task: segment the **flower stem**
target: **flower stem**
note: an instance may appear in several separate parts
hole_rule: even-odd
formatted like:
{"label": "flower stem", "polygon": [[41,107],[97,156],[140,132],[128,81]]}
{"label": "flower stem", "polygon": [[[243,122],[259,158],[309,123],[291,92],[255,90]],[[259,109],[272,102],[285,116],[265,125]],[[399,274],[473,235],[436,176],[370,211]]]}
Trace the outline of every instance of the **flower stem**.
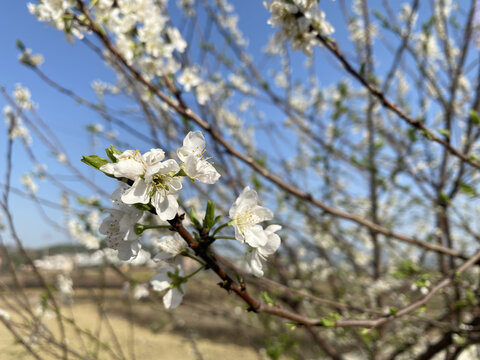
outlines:
{"label": "flower stem", "polygon": [[172,226],[170,225],[150,225],[136,224],[135,227],[135,233],[138,235],[142,234],[143,232],[144,231],[148,229],[166,229],[173,230]]}
{"label": "flower stem", "polygon": [[186,280],[192,277],[199,272],[205,268],[205,266],[203,265],[201,266],[192,273],[182,278],[185,280]]}
{"label": "flower stem", "polygon": [[213,232],[212,237],[216,237],[215,236],[219,231],[228,226],[229,226],[229,222],[221,225]]}
{"label": "flower stem", "polygon": [[206,265],[207,264],[200,259],[191,254],[187,251],[183,252],[182,251],[181,255],[188,257],[196,261],[202,265],[204,268]]}
{"label": "flower stem", "polygon": [[215,240],[222,239],[232,240],[236,240],[236,238],[231,236],[222,236],[215,238]]}

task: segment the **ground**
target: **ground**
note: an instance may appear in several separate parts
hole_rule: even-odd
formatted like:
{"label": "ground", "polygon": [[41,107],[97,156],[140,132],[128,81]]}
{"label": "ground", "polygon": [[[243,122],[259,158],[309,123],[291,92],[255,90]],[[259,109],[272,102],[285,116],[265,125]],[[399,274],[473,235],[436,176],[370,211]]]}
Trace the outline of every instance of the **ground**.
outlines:
{"label": "ground", "polygon": [[[81,273],[77,272],[73,279],[75,291],[74,302],[70,305],[62,303],[61,308],[68,345],[75,353],[68,358],[97,359],[138,359],[142,360],[159,359],[213,359],[264,359],[262,331],[256,324],[255,314],[248,314],[242,304],[212,283],[207,287],[200,282],[195,285],[187,283],[187,294],[182,305],[176,310],[165,310],[162,304],[162,294],[154,294],[147,299],[135,300],[125,295],[120,286],[123,283],[110,272],[101,280],[108,286],[104,289],[90,285],[97,283],[98,273],[88,271]],[[45,291],[35,286],[34,276],[30,274],[21,274],[20,278],[23,286],[29,286],[23,291],[4,291],[0,297],[0,308],[8,310],[11,315],[10,322],[27,326],[17,328],[42,359],[59,359],[59,345],[45,345],[49,330],[59,340],[59,326],[51,308],[42,318],[47,330],[42,330],[23,318],[25,306],[18,306],[24,298],[28,298],[34,312],[41,312]],[[33,359],[21,344],[15,341],[13,336],[6,327],[0,324],[0,355],[1,360],[20,359]],[[133,275],[141,279],[150,275],[147,269],[145,273],[139,272]],[[47,274],[47,278],[53,281],[55,274]],[[2,280],[8,283],[8,276]],[[211,306],[214,298],[216,306]],[[55,354],[48,354],[51,349]]]}

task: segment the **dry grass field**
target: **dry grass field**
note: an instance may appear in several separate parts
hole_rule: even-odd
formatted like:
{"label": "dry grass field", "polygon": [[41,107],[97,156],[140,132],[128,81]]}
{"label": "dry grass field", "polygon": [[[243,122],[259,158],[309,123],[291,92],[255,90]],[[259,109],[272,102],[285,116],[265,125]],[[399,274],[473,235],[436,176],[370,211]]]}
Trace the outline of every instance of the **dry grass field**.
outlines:
{"label": "dry grass field", "polygon": [[[74,275],[75,294],[73,303],[60,305],[68,345],[78,356],[73,354],[68,358],[99,359],[137,359],[141,360],[216,359],[264,359],[262,330],[255,327],[254,314],[247,313],[240,303],[210,282],[208,286],[188,284],[187,291],[183,304],[177,309],[168,311],[163,307],[160,293],[138,301],[124,295],[120,286],[122,282],[113,273],[109,273],[100,280],[108,287],[102,288],[91,286],[99,283],[98,272],[89,271]],[[58,341],[60,332],[56,319],[52,311],[47,309],[41,320],[47,330],[31,325],[22,331],[23,337],[43,359],[59,359],[59,347],[48,343],[45,339],[52,333]],[[6,327],[0,323],[0,360],[34,359],[23,346],[17,342]],[[22,296],[22,292],[4,291],[0,297],[0,308],[9,310],[12,323],[25,324],[24,311],[14,310]],[[30,274],[21,274],[22,285],[28,287],[23,291],[35,312],[39,311],[42,297],[44,291],[35,287],[35,282]],[[147,270],[132,275],[140,280],[151,275]],[[214,307],[211,302],[212,296],[216,297]],[[46,274],[53,282],[54,274]]]}

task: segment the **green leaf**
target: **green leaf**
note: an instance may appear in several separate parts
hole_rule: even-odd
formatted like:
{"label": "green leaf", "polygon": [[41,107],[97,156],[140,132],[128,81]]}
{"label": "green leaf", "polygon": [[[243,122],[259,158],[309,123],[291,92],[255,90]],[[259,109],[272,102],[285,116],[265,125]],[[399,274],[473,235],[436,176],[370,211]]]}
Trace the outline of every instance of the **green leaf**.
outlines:
{"label": "green leaf", "polygon": [[16,41],[16,47],[23,52],[24,50],[25,52],[26,48],[22,41],[18,39]]}
{"label": "green leaf", "polygon": [[274,300],[270,297],[268,293],[263,291],[263,292],[260,293],[264,301],[267,305],[274,306],[275,304]]}
{"label": "green leaf", "polygon": [[450,138],[450,131],[447,129],[438,129],[437,131],[441,134],[445,136],[446,138]]}
{"label": "green leaf", "polygon": [[445,193],[441,192],[439,195],[439,196],[443,203],[448,204],[450,203],[450,199],[448,195]]}
{"label": "green leaf", "polygon": [[285,325],[292,331],[296,330],[297,328],[297,324],[293,323],[286,323]]}
{"label": "green leaf", "polygon": [[203,222],[203,227],[207,229],[208,229],[212,228],[214,224],[215,214],[215,206],[214,202],[210,201],[207,202],[207,207],[205,215]]}
{"label": "green leaf", "polygon": [[193,223],[195,228],[200,229],[201,227],[201,225],[199,221],[193,208],[190,208],[189,215],[189,216]]}
{"label": "green leaf", "polygon": [[462,182],[458,184],[461,192],[466,194],[469,195],[473,196],[477,195],[476,189],[470,185]]}
{"label": "green leaf", "polygon": [[107,155],[110,160],[114,163],[118,162],[117,161],[117,158],[113,155],[120,155],[122,152],[119,150],[112,144],[110,147],[105,149]]}
{"label": "green leaf", "polygon": [[149,204],[145,204],[137,203],[138,204],[134,204],[135,208],[136,208],[143,211],[148,211],[148,212],[152,210],[153,208],[154,207]]}
{"label": "green leaf", "polygon": [[479,125],[480,123],[480,116],[478,112],[476,110],[472,109],[470,111],[470,119],[475,125]]}
{"label": "green leaf", "polygon": [[99,170],[101,166],[105,165],[105,164],[109,163],[109,161],[105,159],[99,157],[95,155],[91,155],[89,156],[83,156],[81,160],[84,163],[95,168],[95,169]]}
{"label": "green leaf", "polygon": [[320,325],[326,327],[334,327],[335,325],[335,320],[331,319],[327,317],[325,317],[320,320]]}

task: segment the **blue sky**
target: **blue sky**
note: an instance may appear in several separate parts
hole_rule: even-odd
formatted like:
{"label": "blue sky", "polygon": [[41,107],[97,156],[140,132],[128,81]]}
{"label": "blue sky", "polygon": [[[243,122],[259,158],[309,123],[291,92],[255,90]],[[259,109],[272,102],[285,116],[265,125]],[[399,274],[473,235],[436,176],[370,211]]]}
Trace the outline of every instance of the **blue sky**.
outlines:
{"label": "blue sky", "polygon": [[[33,101],[38,105],[38,111],[42,118],[50,124],[55,133],[68,146],[67,153],[72,162],[79,161],[82,155],[90,153],[94,150],[99,154],[101,147],[92,150],[90,139],[84,130],[87,124],[101,122],[97,115],[49,87],[29,69],[19,64],[17,58],[19,53],[15,45],[17,38],[35,53],[42,53],[46,60],[40,69],[55,80],[88,99],[94,100],[95,96],[91,88],[91,82],[96,79],[113,81],[114,77],[110,70],[83,44],[77,41],[72,45],[66,41],[62,33],[37,20],[27,12],[26,1],[3,1],[0,6],[0,70],[0,85],[5,86],[10,94],[16,83],[20,83],[30,89]],[[17,229],[26,246],[43,246],[59,242],[71,242],[69,238],[48,226],[40,216],[31,201],[12,194],[10,203]],[[269,16],[261,1],[249,0],[247,1],[232,1],[239,15],[239,27],[249,40],[249,49],[255,61],[261,57],[261,52],[272,29],[266,22]],[[20,145],[15,142],[12,181],[13,186],[21,188],[20,177],[31,170],[33,166]],[[317,69],[320,82],[325,86],[346,76],[330,58],[320,58]],[[338,2],[321,1],[329,20],[336,26],[335,38],[340,41],[347,36],[343,18],[339,11]],[[41,162],[47,164],[49,171],[61,175],[66,173],[34,135],[33,150],[41,156]],[[38,195],[58,202],[59,190],[44,181],[38,183],[40,190]],[[6,146],[6,130],[2,119],[0,127],[0,154],[4,157]],[[296,54],[293,58],[292,67],[298,69],[302,68],[305,57]],[[0,161],[0,183],[4,183],[5,162],[3,157]],[[51,210],[47,213],[61,223],[63,215],[59,211]],[[380,46],[376,48],[376,56],[380,59],[388,53]],[[107,191],[113,190],[114,184],[101,180]],[[79,184],[79,191],[89,194],[89,189]],[[85,173],[89,176],[99,176],[85,168]],[[4,99],[0,97],[0,108],[5,105]],[[380,1],[372,1],[371,5],[376,6]],[[346,46],[346,51],[353,51]]]}

